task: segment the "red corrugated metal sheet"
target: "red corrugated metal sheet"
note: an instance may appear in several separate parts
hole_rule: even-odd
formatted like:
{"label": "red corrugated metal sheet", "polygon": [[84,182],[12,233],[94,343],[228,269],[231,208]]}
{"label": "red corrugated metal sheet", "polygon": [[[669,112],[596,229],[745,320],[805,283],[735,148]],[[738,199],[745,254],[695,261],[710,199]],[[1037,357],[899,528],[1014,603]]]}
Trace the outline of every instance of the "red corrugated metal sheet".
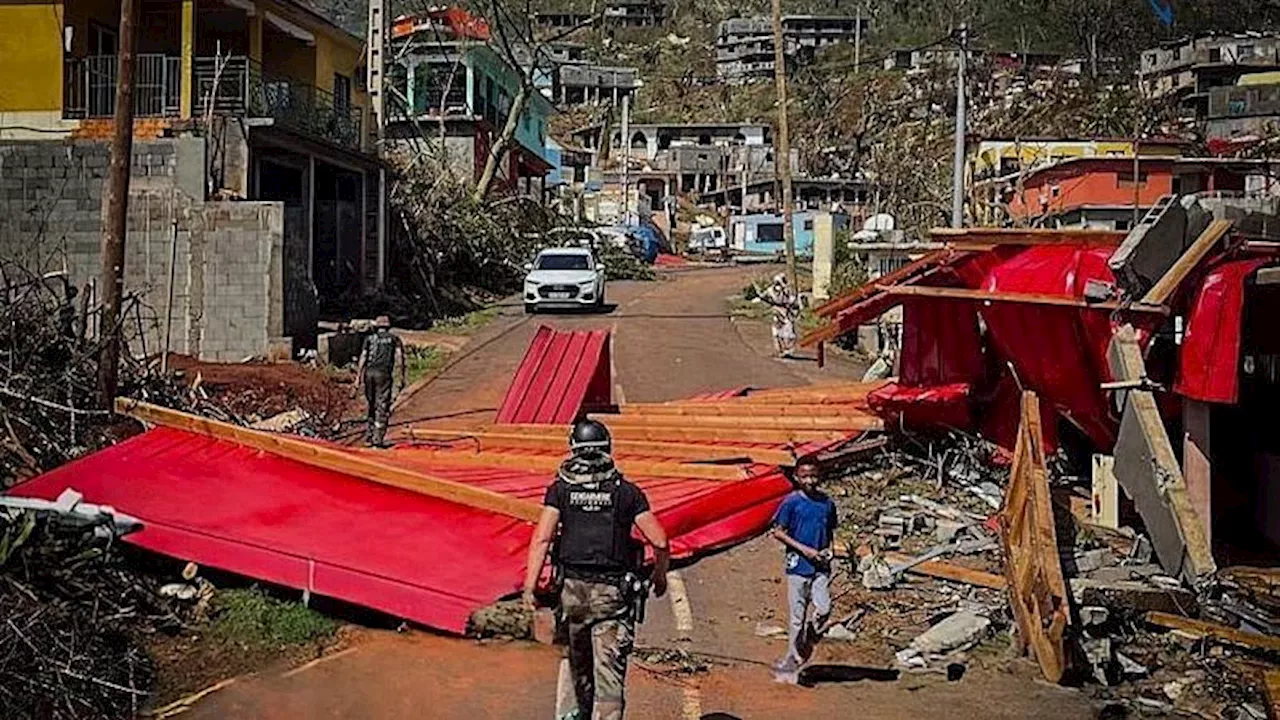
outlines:
{"label": "red corrugated metal sheet", "polygon": [[[183,431],[160,427],[11,489],[17,495],[54,499],[64,488],[75,487],[91,502],[111,505],[144,521],[145,529],[126,538],[142,547],[248,576],[364,605],[447,631],[463,632],[471,612],[519,589],[531,525],[518,520],[346,476]],[[645,490],[658,517],[671,537],[673,552],[680,558],[738,542],[761,532],[791,485],[775,467],[756,466],[754,476],[740,481],[691,480],[675,478],[630,478]],[[408,448],[379,453],[379,460],[540,503],[549,475],[516,469],[451,467],[427,450]]]}
{"label": "red corrugated metal sheet", "polygon": [[541,325],[537,330],[504,398],[497,415],[497,423],[569,424],[585,410],[604,408],[611,404],[611,383],[610,330],[562,331]]}
{"label": "red corrugated metal sheet", "polygon": [[1179,394],[1199,401],[1235,404],[1239,399],[1239,371],[1244,301],[1247,279],[1259,268],[1275,261],[1270,258],[1254,258],[1223,263],[1211,269],[1197,288],[1188,318],[1180,353],[1179,370],[1174,390]]}

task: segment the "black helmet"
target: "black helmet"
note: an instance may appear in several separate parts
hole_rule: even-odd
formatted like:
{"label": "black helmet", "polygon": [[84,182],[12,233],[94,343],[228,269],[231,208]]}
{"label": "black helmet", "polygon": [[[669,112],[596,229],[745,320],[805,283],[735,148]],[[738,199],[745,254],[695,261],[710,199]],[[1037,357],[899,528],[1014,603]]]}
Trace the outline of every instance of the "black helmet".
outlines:
{"label": "black helmet", "polygon": [[607,454],[611,452],[611,436],[605,425],[597,421],[591,420],[579,420],[573,427],[570,438],[570,449],[575,455],[593,451]]}

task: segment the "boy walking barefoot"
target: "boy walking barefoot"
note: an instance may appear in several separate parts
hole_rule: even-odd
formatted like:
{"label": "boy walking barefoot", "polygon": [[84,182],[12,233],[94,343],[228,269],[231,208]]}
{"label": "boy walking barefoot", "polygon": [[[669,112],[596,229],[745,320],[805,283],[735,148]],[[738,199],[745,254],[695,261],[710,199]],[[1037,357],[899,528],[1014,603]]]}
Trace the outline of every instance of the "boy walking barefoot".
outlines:
{"label": "boy walking barefoot", "polygon": [[[816,464],[802,460],[795,469],[794,481],[798,489],[784,499],[773,520],[772,535],[785,546],[785,571],[789,609],[788,653],[772,667],[775,681],[792,684],[798,682],[800,668],[810,657],[822,627],[830,616],[831,606],[829,589],[832,538],[837,525],[837,515],[834,503],[819,488],[820,481]],[[813,611],[809,618],[810,605]]]}

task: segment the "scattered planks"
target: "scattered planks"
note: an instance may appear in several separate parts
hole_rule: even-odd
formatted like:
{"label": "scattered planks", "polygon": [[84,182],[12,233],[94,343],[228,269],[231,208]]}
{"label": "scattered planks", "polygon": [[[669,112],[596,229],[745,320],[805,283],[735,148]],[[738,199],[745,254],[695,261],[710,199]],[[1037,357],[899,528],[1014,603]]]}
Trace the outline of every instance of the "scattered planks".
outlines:
{"label": "scattered planks", "polygon": [[710,415],[647,416],[643,415],[590,414],[590,418],[604,423],[612,430],[626,428],[728,429],[745,429],[820,431],[850,431],[883,430],[883,421],[875,416],[859,412],[843,415],[822,417],[806,416],[798,417]]}
{"label": "scattered planks", "polygon": [[624,416],[734,416],[757,418],[762,417],[873,417],[868,410],[850,405],[830,403],[800,404],[770,404],[763,402],[750,403],[740,402],[721,402],[717,403],[693,403],[685,405],[650,404],[630,404],[619,406],[620,413]]}
{"label": "scattered planks", "polygon": [[[614,440],[633,440],[655,442],[712,442],[759,443],[783,445],[787,443],[843,440],[854,432],[850,431],[823,429],[771,429],[746,426],[734,427],[717,426],[701,427],[696,425],[655,427],[633,426],[614,423],[615,416],[605,415],[600,418],[609,428]],[[506,433],[541,435],[547,432],[549,426],[529,424],[496,425],[494,428]],[[567,438],[568,429],[564,429],[562,437]]]}
{"label": "scattered planks", "polygon": [[316,467],[349,475],[373,482],[532,522],[538,519],[542,509],[537,504],[492,491],[441,478],[425,475],[331,446],[286,435],[254,430],[193,415],[125,398],[117,398],[116,412],[149,424],[166,426],[251,448]]}
{"label": "scattered planks", "polygon": [[1280,653],[1280,637],[1251,633],[1210,621],[1197,620],[1162,612],[1152,612],[1145,614],[1145,620],[1150,624],[1217,640],[1244,647]]}
{"label": "scattered planks", "polygon": [[[562,458],[557,456],[503,453],[498,451],[475,451],[459,448],[449,449],[412,451],[412,457],[417,460],[448,466],[520,469],[554,474],[561,466]],[[745,478],[747,469],[740,465],[686,463],[675,461],[659,461],[619,457],[615,459],[618,467],[628,477],[697,479],[723,481],[735,481]]]}
{"label": "scattered planks", "polygon": [[[1001,576],[938,560],[930,560],[911,566],[905,570],[910,573],[998,590],[1005,590],[1008,586],[1007,580]],[[886,562],[897,565],[906,564],[914,560],[911,556],[896,552],[885,552],[881,555]],[[858,547],[855,554],[861,559],[872,552],[866,545]],[[835,551],[838,556],[848,557],[848,548],[838,542]]]}
{"label": "scattered planks", "polygon": [[1069,597],[1063,575],[1053,518],[1040,419],[1040,407],[1036,394],[1027,390],[1021,397],[1021,418],[1004,506],[999,514],[1001,543],[1005,554],[1005,571],[1012,611],[1018,626],[1018,642],[1022,650],[1031,647],[1045,680],[1056,683],[1062,681],[1067,661],[1064,635],[1070,620]]}
{"label": "scattered planks", "polygon": [[[796,456],[788,449],[738,447],[678,442],[615,439],[614,443],[615,457],[622,458],[632,455],[668,458],[689,462],[738,461],[776,465],[792,465]],[[545,427],[542,434],[461,429],[410,427],[403,434],[411,441],[434,441],[482,451],[500,451],[504,449],[527,449],[562,452],[568,453],[568,428]]]}

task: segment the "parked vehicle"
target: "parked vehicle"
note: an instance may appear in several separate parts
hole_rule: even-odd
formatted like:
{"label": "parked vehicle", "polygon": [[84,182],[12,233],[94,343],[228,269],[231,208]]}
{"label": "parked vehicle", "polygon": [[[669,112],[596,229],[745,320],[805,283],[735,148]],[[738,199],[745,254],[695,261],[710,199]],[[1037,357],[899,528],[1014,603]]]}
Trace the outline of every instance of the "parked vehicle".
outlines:
{"label": "parked vehicle", "polygon": [[728,248],[728,238],[724,228],[717,226],[695,228],[691,234],[688,248],[690,252],[701,253],[722,252]]}
{"label": "parked vehicle", "polygon": [[524,282],[524,303],[526,313],[533,313],[545,308],[600,307],[604,305],[606,280],[604,267],[598,263],[590,249],[578,247],[547,248],[540,252],[533,262],[525,265],[527,272]]}

